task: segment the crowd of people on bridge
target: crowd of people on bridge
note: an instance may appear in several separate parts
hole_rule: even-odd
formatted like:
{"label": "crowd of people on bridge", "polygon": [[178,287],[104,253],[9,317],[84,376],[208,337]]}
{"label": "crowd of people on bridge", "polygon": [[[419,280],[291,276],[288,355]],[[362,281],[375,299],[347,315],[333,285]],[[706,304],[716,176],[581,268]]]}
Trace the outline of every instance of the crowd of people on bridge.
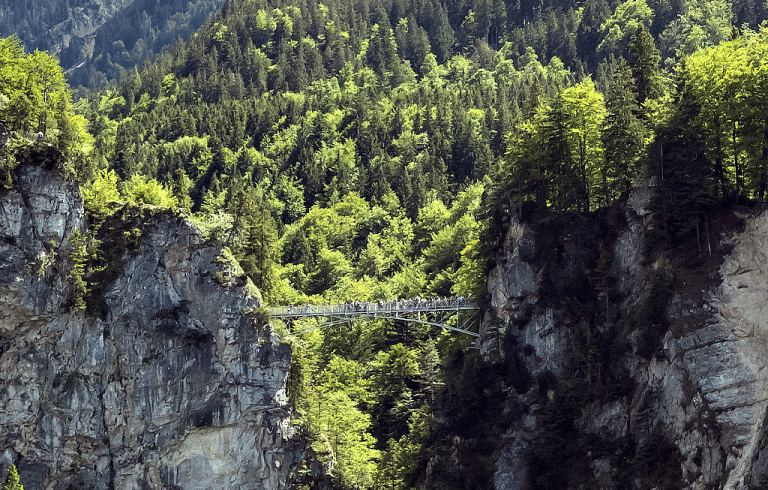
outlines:
{"label": "crowd of people on bridge", "polygon": [[469,300],[463,296],[453,297],[414,298],[389,300],[389,301],[380,300],[376,302],[366,301],[355,301],[339,302],[338,305],[323,305],[315,306],[307,304],[303,306],[287,305],[287,314],[337,313],[384,312],[410,310],[421,310],[449,308],[469,306]]}

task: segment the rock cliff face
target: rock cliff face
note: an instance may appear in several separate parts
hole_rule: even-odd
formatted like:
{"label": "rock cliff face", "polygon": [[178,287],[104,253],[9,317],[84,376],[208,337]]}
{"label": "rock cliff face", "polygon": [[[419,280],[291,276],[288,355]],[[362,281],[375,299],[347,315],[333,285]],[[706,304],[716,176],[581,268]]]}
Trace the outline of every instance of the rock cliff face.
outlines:
{"label": "rock cliff face", "polygon": [[[622,356],[621,365],[631,377],[631,387],[624,396],[594,401],[575,416],[570,429],[584,437],[600,437],[606,447],[632,447],[622,460],[607,452],[583,451],[593,488],[644,488],[638,473],[640,448],[654,437],[655,426],[673,457],[663,462],[675,473],[667,488],[710,489],[751,489],[768,482],[768,451],[765,425],[768,403],[768,213],[733,215],[733,222],[744,221],[744,229],[711,238],[712,256],[721,255],[721,266],[712,268],[709,279],[678,271],[663,315],[670,326],[656,354],[649,359],[637,355],[638,332],[629,333],[629,351]],[[553,402],[557,388],[551,388],[547,396],[536,396],[546,374],[560,377],[575,349],[574,314],[540,304],[543,290],[542,270],[523,259],[536,245],[533,230],[515,221],[510,228],[503,253],[489,279],[492,307],[482,332],[481,353],[489,360],[505,356],[499,341],[506,333],[514,337],[534,382],[528,393],[510,395],[522,408],[518,421],[504,434],[504,446],[496,461],[495,485],[497,489],[523,489],[531,477],[527,456],[540,441],[544,406]],[[671,266],[663,259],[643,266],[643,253],[649,216],[641,209],[626,211],[624,228],[612,245],[611,277],[615,280],[620,317],[632,315],[649,295],[651,276]]]}
{"label": "rock cliff face", "polygon": [[176,215],[159,215],[153,224],[141,226],[141,239],[135,254],[125,253],[119,275],[104,288],[105,309],[101,319],[65,308],[70,293],[68,253],[71,233],[84,228],[83,211],[77,188],[38,168],[22,167],[17,174],[17,188],[0,197],[0,426],[0,471],[13,462],[19,467],[25,489],[135,489],[286,488],[289,472],[301,455],[301,446],[292,436],[284,384],[290,364],[290,350],[266,327],[257,326],[246,310],[258,306],[258,300],[248,295],[246,286],[221,287],[213,278],[226,265],[217,260],[220,250],[204,244],[194,227]]}
{"label": "rock cliff face", "polygon": [[40,10],[28,4],[8,2],[6,6],[0,6],[0,14],[6,14],[7,18],[14,19],[21,25],[5,25],[11,31],[2,33],[7,36],[15,32],[25,43],[27,50],[31,52],[35,49],[46,50],[59,56],[66,51],[72,51],[63,66],[66,70],[90,58],[93,53],[95,37],[100,27],[113,17],[132,4],[136,0],[75,0],[68,2],[61,2],[57,0],[45,6],[47,15],[41,15]]}
{"label": "rock cliff face", "polygon": [[173,46],[179,37],[186,38],[203,24],[208,16],[223,6],[223,0],[168,0],[161,2],[153,0],[58,0],[42,1],[7,0],[0,5],[0,32],[4,37],[15,33],[22,42],[27,52],[32,52],[36,49],[47,51],[57,57],[72,86],[104,83],[109,79],[121,77],[121,69],[130,71],[146,59]]}

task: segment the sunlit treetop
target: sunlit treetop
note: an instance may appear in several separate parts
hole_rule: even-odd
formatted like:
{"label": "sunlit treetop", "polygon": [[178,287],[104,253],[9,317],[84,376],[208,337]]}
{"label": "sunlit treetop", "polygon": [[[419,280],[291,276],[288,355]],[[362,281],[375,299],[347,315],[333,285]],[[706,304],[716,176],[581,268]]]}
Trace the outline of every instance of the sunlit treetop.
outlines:
{"label": "sunlit treetop", "polygon": [[10,185],[9,172],[19,163],[57,164],[69,177],[90,178],[90,155],[92,148],[92,138],[88,132],[85,117],[74,114],[70,93],[62,70],[56,58],[44,52],[25,53],[20,41],[14,35],[6,38],[0,38],[0,126],[9,136],[0,149],[0,178],[6,186]]}

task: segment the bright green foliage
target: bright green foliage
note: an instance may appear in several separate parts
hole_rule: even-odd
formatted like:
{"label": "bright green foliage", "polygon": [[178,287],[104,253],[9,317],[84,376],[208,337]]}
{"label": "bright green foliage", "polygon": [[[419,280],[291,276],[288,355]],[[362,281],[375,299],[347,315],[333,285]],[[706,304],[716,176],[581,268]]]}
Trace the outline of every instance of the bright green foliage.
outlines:
{"label": "bright green foliage", "polygon": [[768,80],[768,73],[764,67],[763,58],[768,50],[768,33],[764,28],[757,32],[747,32],[744,36],[716,47],[698,51],[686,59],[678,74],[679,80],[685,80],[685,96],[699,108],[693,123],[706,140],[705,154],[720,197],[727,198],[744,195],[763,200],[766,192],[766,173],[768,168],[766,155],[768,124],[764,111],[766,106],[764,95]]}
{"label": "bright green foliage", "polygon": [[300,413],[307,410],[307,400],[313,388],[314,378],[320,368],[320,350],[323,340],[322,332],[318,329],[310,329],[307,333],[290,339],[292,350],[292,363],[287,382],[288,397]]}
{"label": "bright green foliage", "polygon": [[[427,292],[449,295],[455,279],[456,270],[461,266],[461,252],[467,244],[477,237],[478,225],[474,215],[478,209],[484,184],[474,184],[459,194],[453,207],[449,210],[439,201],[433,201],[421,213],[421,223],[414,224],[407,216],[396,195],[390,191],[382,196],[379,204],[371,205],[355,194],[349,194],[341,201],[329,207],[314,206],[300,221],[286,229],[281,241],[283,268],[283,280],[290,282],[293,288],[302,289],[309,294],[324,296],[324,301],[373,300],[415,296]],[[424,252],[426,261],[419,261],[419,242],[429,246]],[[425,288],[425,280],[436,279],[435,285]],[[414,244],[417,231],[421,239]],[[483,281],[482,276],[476,279],[478,285]]]}
{"label": "bright green foliage", "polygon": [[605,37],[598,47],[599,50],[607,53],[611,52],[621,54],[625,53],[631,38],[638,28],[650,26],[653,16],[653,12],[645,0],[628,0],[619,5],[614,13],[601,27]]}
{"label": "bright green foliage", "polygon": [[343,391],[325,391],[321,390],[320,394],[308,409],[307,414],[308,419],[319,435],[311,446],[321,457],[325,455],[336,460],[331,473],[340,483],[365,488],[371,488],[376,468],[375,462],[380,454],[373,447],[375,441],[368,431],[370,424],[370,418],[356,407],[354,403]]}
{"label": "bright green foliage", "polygon": [[[484,186],[483,182],[478,182],[457,195],[456,200],[449,211],[440,201],[431,203],[419,213],[420,218],[416,228],[423,237],[424,243],[429,243],[422,252],[423,260],[421,267],[426,275],[428,291],[436,295],[450,295],[456,281],[458,270],[466,265],[462,272],[465,276],[465,282],[469,279],[466,275],[473,267],[475,272],[481,272],[475,267],[477,263],[469,265],[461,259],[471,260],[469,255],[462,256],[464,249],[473,245],[479,234],[480,226],[475,216],[479,208],[481,196]],[[482,274],[478,281],[484,283]],[[430,233],[427,241],[426,233]]]}
{"label": "bright green foliage", "polygon": [[[362,488],[379,488],[382,481],[396,478],[401,481],[412,477],[418,463],[418,455],[429,430],[428,407],[417,408],[410,388],[419,376],[420,369],[416,351],[399,344],[378,352],[368,363],[342,358],[336,351],[345,351],[347,356],[370,356],[362,351],[356,353],[338,344],[331,346],[338,334],[331,329],[325,337],[317,330],[311,330],[306,334],[292,340],[295,361],[289,378],[289,393],[301,416],[299,423],[312,435],[313,448],[323,460],[335,459],[332,474],[341,485],[356,485]],[[334,351],[325,361],[321,352],[332,347]],[[348,326],[338,333],[347,336]],[[375,449],[374,444],[384,448],[383,453]],[[369,335],[360,331],[357,335]]]}
{"label": "bright green foliage", "polygon": [[4,490],[23,490],[23,485],[20,484],[20,477],[15,465],[11,465],[8,469],[7,476],[4,484],[2,488]]}
{"label": "bright green foliage", "polygon": [[352,266],[341,251],[337,250],[331,250],[324,248],[319,251],[316,259],[314,271],[309,275],[306,289],[311,294],[319,294],[328,289],[332,289],[340,283],[344,277],[352,273]]}
{"label": "bright green foliage", "polygon": [[63,115],[57,112],[63,100],[68,100],[64,75],[55,58],[43,52],[37,51],[31,54],[24,53],[20,41],[14,36],[0,40],[0,85],[3,93],[9,102],[6,108],[0,114],[0,118],[11,123],[11,130],[29,132],[57,130],[57,123]]}
{"label": "bright green foliage", "polygon": [[325,370],[320,373],[316,381],[327,391],[335,391],[346,390],[348,396],[356,402],[371,402],[370,385],[370,380],[364,377],[361,366],[357,361],[345,359],[336,354],[332,354],[330,360],[327,364]]}
{"label": "bright green foliage", "polygon": [[[231,232],[233,220],[232,215],[220,210],[210,213],[202,213],[191,216],[192,221],[200,231],[202,235],[205,239],[210,239],[214,241],[224,243]],[[226,197],[226,193],[222,193],[222,197]]]}
{"label": "bright green foliage", "polygon": [[83,203],[85,211],[94,221],[98,221],[102,220],[112,212],[111,205],[120,202],[120,195],[118,189],[118,178],[116,173],[112,170],[103,169],[98,173],[96,177],[91,183],[82,183],[80,189],[83,199]]}
{"label": "bright green foliage", "polygon": [[606,113],[602,94],[598,93],[590,79],[586,79],[580,83],[564,90],[554,97],[550,105],[541,105],[531,119],[518,127],[518,131],[510,139],[503,173],[505,192],[518,207],[525,201],[532,200],[559,210],[575,210],[589,211],[591,207],[604,203],[605,199],[601,197],[601,185],[607,178],[603,157],[602,128]]}
{"label": "bright green foliage", "polygon": [[371,363],[370,368],[372,372],[374,387],[380,392],[392,395],[402,391],[406,386],[406,380],[419,374],[419,369],[415,352],[408,350],[403,344],[397,344],[391,347],[389,351],[378,353],[375,360]]}
{"label": "bright green foliage", "polygon": [[[489,272],[488,261],[482,254],[480,238],[475,238],[467,243],[461,252],[460,265],[454,277],[455,284],[451,288],[451,292],[454,296],[458,296],[479,298],[484,296],[487,291],[487,273]],[[482,234],[482,230],[478,229],[475,233],[477,236]],[[483,223],[479,227],[487,226],[487,224]]]}
{"label": "bright green foliage", "polygon": [[347,361],[334,355],[324,370],[320,371],[320,359],[316,356],[323,340],[319,331],[314,330],[293,341],[294,361],[289,380],[289,393],[301,418],[299,422],[312,438],[312,447],[322,461],[333,461],[332,475],[341,485],[351,485],[360,488],[371,488],[379,454],[373,447],[375,441],[368,432],[370,425],[370,416],[361,411],[358,404],[367,399],[367,389],[358,364],[353,361]]}
{"label": "bright green foliage", "polygon": [[[74,113],[63,72],[55,57],[43,52],[25,53],[18,38],[13,36],[0,39],[0,121],[11,131],[10,140],[0,151],[0,169],[4,174],[5,186],[9,186],[9,171],[18,164],[30,161],[30,152],[44,153],[45,164],[52,165],[57,162],[49,160],[60,159],[65,173],[83,179],[89,179],[93,170],[91,157],[93,138],[88,134],[86,119]],[[49,145],[56,150],[56,155],[46,154],[41,145]],[[41,132],[45,135],[43,141],[37,141],[36,134]]]}
{"label": "bright green foliage", "polygon": [[130,179],[123,184],[122,194],[127,202],[134,206],[149,205],[164,208],[175,208],[177,205],[177,201],[172,192],[154,179],[148,179],[139,174],[133,174]]}
{"label": "bright green foliage", "polygon": [[427,246],[431,241],[432,236],[445,226],[448,222],[451,216],[449,210],[441,200],[434,200],[423,207],[419,211],[418,219],[415,224],[414,230],[417,248],[421,250]]}
{"label": "bright green foliage", "polygon": [[572,154],[571,159],[576,165],[583,197],[582,204],[584,211],[589,211],[590,206],[599,202],[595,197],[599,183],[606,178],[599,175],[604,171],[601,131],[606,112],[603,99],[603,95],[597,92],[592,82],[589,78],[576,85],[565,90],[561,94],[563,105],[563,111],[567,114],[568,146]]}
{"label": "bright green foliage", "polygon": [[381,280],[400,270],[410,262],[411,250],[413,239],[413,227],[410,221],[404,217],[390,219],[388,226],[380,233],[373,233],[368,236],[366,247],[360,254],[359,273],[367,275]]}
{"label": "bright green foliage", "polygon": [[478,225],[475,219],[470,215],[463,215],[456,223],[447,225],[432,236],[431,245],[424,250],[424,267],[429,283],[429,288],[435,295],[449,295],[453,275],[460,265],[461,252],[478,235]]}
{"label": "bright green foliage", "polygon": [[[628,189],[629,183],[636,173],[644,150],[651,140],[649,128],[661,108],[656,99],[663,95],[658,66],[658,54],[645,26],[640,26],[633,37],[630,49],[634,62],[632,69],[621,58],[610,65],[611,77],[608,81],[607,101],[589,77],[579,83],[565,88],[539,103],[508,137],[505,160],[498,170],[498,179],[491,179],[487,201],[489,207],[484,216],[490,219],[486,233],[499,235],[495,228],[504,228],[507,214],[514,212],[521,213],[524,202],[534,202],[557,211],[589,211],[609,205]],[[481,291],[480,285],[468,286],[466,290]],[[647,113],[642,115],[639,102],[644,102]],[[477,258],[481,247],[475,245],[473,255]],[[464,258],[466,265],[473,262],[468,253]],[[482,260],[473,260],[476,267],[482,267]],[[464,281],[472,277],[465,275]]]}

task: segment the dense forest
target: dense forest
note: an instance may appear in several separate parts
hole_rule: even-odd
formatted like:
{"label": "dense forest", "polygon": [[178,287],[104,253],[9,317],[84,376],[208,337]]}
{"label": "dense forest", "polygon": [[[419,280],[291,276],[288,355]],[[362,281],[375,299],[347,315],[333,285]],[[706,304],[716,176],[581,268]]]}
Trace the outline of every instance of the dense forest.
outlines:
{"label": "dense forest", "polygon": [[[208,238],[225,246],[225,260],[237,259],[240,277],[252,282],[265,305],[324,303],[458,295],[485,298],[485,280],[511,216],[596,216],[626,196],[634,181],[654,179],[660,183],[655,205],[656,241],[697,240],[710,205],[723,202],[763,202],[768,184],[768,71],[763,62],[768,46],[765,5],[747,1],[629,1],[541,2],[339,1],[231,0],[195,34],[135,72],[122,71],[122,80],[106,91],[88,93],[71,108],[60,69],[51,68],[53,82],[37,81],[36,57],[50,64],[47,54],[25,55],[12,37],[0,43],[0,115],[18,143],[3,147],[3,168],[9,185],[19,146],[37,147],[22,135],[40,131],[53,138],[80,182],[91,231],[80,239],[75,307],[99,315],[92,297],[108,277],[102,242],[115,233],[115,217],[130,207],[170,208],[188,215]],[[497,369],[522,391],[529,385],[514,358],[494,369],[470,353],[468,339],[432,327],[370,321],[325,328],[313,322],[277,328],[293,346],[295,363],[288,384],[297,424],[312,442],[314,457],[330,468],[329,481],[337,488],[490,488],[492,473],[480,457],[474,474],[458,474],[449,454],[454,434],[464,433],[493,390],[478,381],[481,372]],[[80,124],[85,116],[91,136],[68,137],[66,120]],[[314,485],[308,466],[297,474],[297,488]],[[546,470],[535,488],[547,488]],[[62,96],[50,98],[47,82]]]}

